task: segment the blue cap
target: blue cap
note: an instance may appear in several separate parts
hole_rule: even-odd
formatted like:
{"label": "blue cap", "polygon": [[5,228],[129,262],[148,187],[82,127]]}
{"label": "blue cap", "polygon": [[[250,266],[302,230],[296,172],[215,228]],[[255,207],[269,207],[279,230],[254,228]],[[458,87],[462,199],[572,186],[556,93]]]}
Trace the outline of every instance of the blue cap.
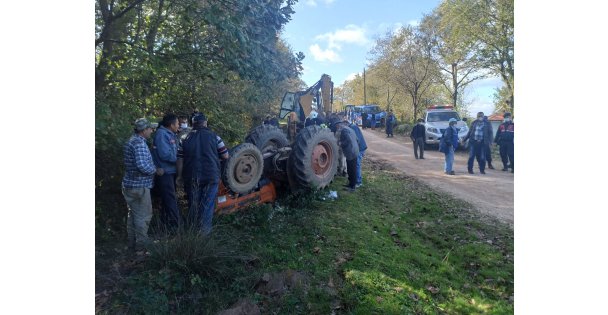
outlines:
{"label": "blue cap", "polygon": [[453,122],[457,122],[458,120],[454,118],[450,118],[449,121],[449,123]]}
{"label": "blue cap", "polygon": [[205,115],[202,113],[198,112],[193,116],[192,120],[193,124],[200,123],[201,123],[208,120],[207,119]]}

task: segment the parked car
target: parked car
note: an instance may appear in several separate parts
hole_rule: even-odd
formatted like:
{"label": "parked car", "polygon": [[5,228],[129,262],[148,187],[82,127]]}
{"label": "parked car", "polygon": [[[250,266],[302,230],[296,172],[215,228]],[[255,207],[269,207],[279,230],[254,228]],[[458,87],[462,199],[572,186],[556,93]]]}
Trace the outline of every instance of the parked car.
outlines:
{"label": "parked car", "polygon": [[355,123],[360,126],[363,124],[362,117],[362,113],[364,112],[368,114],[367,122],[371,122],[372,113],[375,114],[376,127],[383,126],[387,116],[387,113],[381,109],[379,105],[370,104],[366,105],[346,105],[345,110],[348,120]]}
{"label": "parked car", "polygon": [[466,122],[461,119],[457,111],[454,110],[453,106],[447,105],[437,105],[428,107],[424,114],[426,133],[425,145],[438,145],[445,130],[449,125],[449,119],[453,118],[457,119],[456,127],[458,131],[458,135],[460,142],[460,147],[464,149],[468,148],[468,139],[465,144],[462,140],[467,134],[469,130]]}

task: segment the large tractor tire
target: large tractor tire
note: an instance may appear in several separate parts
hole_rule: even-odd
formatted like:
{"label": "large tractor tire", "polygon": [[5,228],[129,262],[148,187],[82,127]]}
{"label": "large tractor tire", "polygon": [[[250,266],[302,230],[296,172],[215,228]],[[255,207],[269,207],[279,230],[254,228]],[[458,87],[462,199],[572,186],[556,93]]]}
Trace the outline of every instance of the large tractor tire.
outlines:
{"label": "large tractor tire", "polygon": [[327,128],[322,128],[316,125],[304,128],[298,133],[288,161],[288,175],[291,188],[295,190],[302,188],[322,189],[328,186],[331,182],[336,174],[338,162],[338,148],[337,141],[333,133]]}
{"label": "large tractor tire", "polygon": [[262,125],[257,127],[250,132],[245,139],[245,142],[251,143],[255,145],[263,154],[289,145],[289,142],[286,136],[281,129],[275,126],[269,125]]}
{"label": "large tractor tire", "polygon": [[222,174],[222,178],[224,185],[234,192],[242,194],[247,194],[257,185],[262,175],[264,162],[260,150],[254,145],[250,143],[243,143],[233,148],[230,152],[230,157],[224,164],[224,168]]}

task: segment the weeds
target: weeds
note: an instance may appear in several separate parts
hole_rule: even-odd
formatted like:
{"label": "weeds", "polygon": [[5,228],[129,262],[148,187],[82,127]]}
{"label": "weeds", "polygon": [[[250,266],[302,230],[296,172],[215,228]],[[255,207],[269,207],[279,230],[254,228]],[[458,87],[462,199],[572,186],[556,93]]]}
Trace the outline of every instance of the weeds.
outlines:
{"label": "weeds", "polygon": [[[142,266],[123,272],[111,300],[102,308],[103,312],[202,314],[214,314],[245,298],[258,306],[263,314],[430,314],[513,313],[513,231],[508,225],[478,216],[466,203],[435,192],[412,178],[393,172],[384,165],[370,164],[364,160],[365,185],[354,193],[347,193],[337,188],[345,183],[346,178],[339,178],[328,188],[340,191],[337,200],[323,199],[327,191],[287,196],[270,205],[255,206],[233,214],[216,217],[212,237],[205,237],[194,231],[185,231],[171,237],[163,237],[151,248],[150,255]],[[294,274],[307,285],[296,288],[289,284]]]}

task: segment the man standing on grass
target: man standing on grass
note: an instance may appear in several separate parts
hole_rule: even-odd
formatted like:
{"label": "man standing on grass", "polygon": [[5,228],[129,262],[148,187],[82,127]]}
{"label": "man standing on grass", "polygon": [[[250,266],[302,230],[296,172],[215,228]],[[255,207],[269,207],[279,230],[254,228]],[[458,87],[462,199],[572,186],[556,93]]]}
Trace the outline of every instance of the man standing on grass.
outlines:
{"label": "man standing on grass", "polygon": [[[416,125],[413,128],[410,134],[410,137],[413,142],[414,148],[414,154],[416,159],[424,159],[424,144],[426,133],[424,123],[424,119],[419,118]],[[420,154],[418,154],[418,149],[420,150]]]}
{"label": "man standing on grass", "polygon": [[175,232],[181,223],[181,216],[177,202],[175,185],[176,175],[177,147],[177,133],[179,129],[179,120],[177,116],[173,114],[168,114],[163,117],[161,125],[156,131],[153,142],[153,159],[156,167],[164,169],[164,174],[161,176],[157,175],[155,178],[155,188],[161,200],[161,221],[167,232]]}
{"label": "man standing on grass", "polygon": [[348,184],[345,189],[350,192],[354,192],[357,184],[357,158],[359,154],[359,147],[355,133],[352,129],[347,127],[347,122],[340,121],[338,120],[331,124],[331,130],[338,135],[338,143],[346,159],[348,178]]}
{"label": "man standing on grass", "polygon": [[162,168],[156,168],[146,141],[150,137],[153,130],[152,124],[148,122],[145,118],[140,118],[135,121],[134,133],[125,145],[124,150],[125,174],[122,181],[122,192],[128,206],[127,228],[128,240],[128,245],[131,250],[139,250],[144,248],[149,242],[147,233],[150,221],[152,217],[152,205],[151,201],[150,190],[153,186],[154,173],[162,177],[164,172]]}
{"label": "man standing on grass", "polygon": [[356,178],[356,186],[357,188],[362,186],[361,162],[367,148],[366,142],[360,129],[355,123],[351,123],[344,118],[346,124],[354,131],[356,136],[359,149],[359,153],[357,157],[357,162],[356,167],[357,165]]}
{"label": "man standing on grass", "polygon": [[193,116],[193,130],[186,137],[178,151],[177,170],[178,183],[183,179],[184,189],[187,195],[189,211],[188,215],[189,223],[193,226],[199,229],[206,235],[210,233],[212,228],[212,221],[215,205],[215,199],[217,195],[220,178],[220,158],[226,161],[229,157],[228,149],[226,148],[222,139],[207,127],[207,118],[203,113],[198,113]]}

